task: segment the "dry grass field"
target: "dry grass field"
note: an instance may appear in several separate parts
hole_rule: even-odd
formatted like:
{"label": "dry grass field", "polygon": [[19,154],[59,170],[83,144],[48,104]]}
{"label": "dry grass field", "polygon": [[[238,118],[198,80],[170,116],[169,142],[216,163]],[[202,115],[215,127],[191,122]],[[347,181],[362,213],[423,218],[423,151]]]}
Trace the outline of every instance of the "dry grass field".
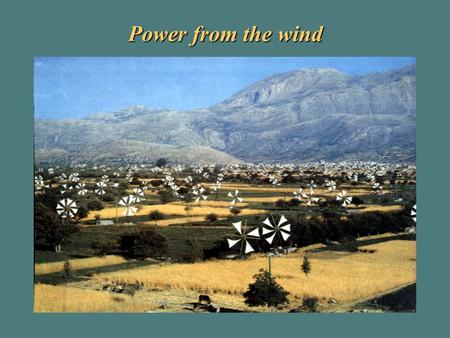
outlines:
{"label": "dry grass field", "polygon": [[58,286],[42,284],[35,284],[34,291],[34,311],[37,312],[143,312],[152,308],[150,304],[136,301],[131,297],[123,295],[114,295],[99,291],[63,286]]}
{"label": "dry grass field", "polygon": [[[274,257],[273,262],[273,274],[281,285],[291,293],[290,298],[293,302],[306,296],[315,296],[323,301],[331,297],[341,302],[348,302],[380,293],[406,283],[410,283],[416,281],[416,252],[415,241],[395,240],[368,246],[367,249],[375,249],[373,254],[326,251],[308,254],[312,265],[312,271],[307,281],[300,269],[300,264],[305,253],[301,252],[284,256]],[[129,281],[142,281],[147,288],[157,287],[167,289],[193,290],[212,294],[241,295],[260,268],[267,268],[267,258],[262,255],[254,255],[246,260],[221,260],[204,262],[192,264],[170,264],[158,266],[151,266],[124,271],[101,274],[95,277],[101,280],[111,280],[120,282]]]}
{"label": "dry grass field", "polygon": [[[156,225],[162,227],[172,225],[179,225],[186,224],[194,222],[204,222],[206,217],[202,216],[193,216],[191,217],[179,217],[169,218],[157,221]],[[143,222],[143,224],[150,225],[155,225],[155,221],[146,221],[148,222]],[[218,218],[218,220],[221,220],[225,218],[223,218]]]}
{"label": "dry grass field", "polygon": [[[147,215],[152,211],[157,210],[167,215],[182,215],[186,216],[186,212],[183,205],[179,202],[172,202],[172,203],[152,205],[141,205],[135,216]],[[227,207],[214,207],[201,203],[200,206],[194,206],[190,212],[190,216],[205,216],[211,213],[215,213],[218,217],[225,217],[230,215],[230,209]],[[87,217],[81,220],[83,221],[94,220],[96,215],[100,215],[101,219],[111,219],[116,216],[116,212],[116,208],[105,208],[99,211],[90,211]],[[265,210],[249,209],[243,209],[240,214],[240,216],[259,214],[262,214],[266,212]],[[122,207],[118,207],[117,212],[120,218],[122,216],[125,209]]]}
{"label": "dry grass field", "polygon": [[[98,267],[103,266],[119,264],[126,262],[126,261],[122,256],[108,255],[109,256],[75,259],[71,259],[70,262],[72,270],[77,270],[81,269]],[[63,271],[64,262],[60,261],[60,262],[45,263],[35,264],[35,275],[40,275],[52,273],[59,272]]]}

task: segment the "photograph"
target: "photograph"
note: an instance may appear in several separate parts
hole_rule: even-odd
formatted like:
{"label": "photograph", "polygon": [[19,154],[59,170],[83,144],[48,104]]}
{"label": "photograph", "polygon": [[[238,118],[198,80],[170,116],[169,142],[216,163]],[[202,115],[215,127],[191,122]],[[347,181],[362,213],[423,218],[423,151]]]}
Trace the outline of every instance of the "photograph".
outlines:
{"label": "photograph", "polygon": [[277,313],[298,316],[309,313],[416,313],[416,56],[337,57],[325,56],[202,56],[76,57],[34,56],[32,72],[34,87],[34,222],[33,295],[34,313]]}

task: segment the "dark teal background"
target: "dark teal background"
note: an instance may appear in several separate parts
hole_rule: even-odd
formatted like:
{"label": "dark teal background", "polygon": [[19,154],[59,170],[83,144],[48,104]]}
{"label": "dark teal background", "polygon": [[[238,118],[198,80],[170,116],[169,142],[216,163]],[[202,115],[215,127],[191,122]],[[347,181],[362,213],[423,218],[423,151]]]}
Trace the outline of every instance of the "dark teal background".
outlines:
{"label": "dark teal background", "polygon": [[[449,172],[448,69],[448,9],[443,6],[444,1],[427,1],[419,5],[409,1],[257,1],[172,1],[168,2],[134,1],[59,1],[1,1],[0,99],[1,115],[0,129],[2,155],[0,182],[1,197],[0,268],[0,331],[3,336],[75,337],[188,336],[234,337],[251,336],[287,337],[291,336],[334,337],[430,336],[445,335],[448,309],[449,264],[447,246],[450,223],[444,216],[448,208],[448,184],[445,179]],[[33,81],[33,56],[152,56],[234,55],[301,56],[417,56],[417,68],[418,251],[418,308],[416,314],[359,315],[355,314],[322,315],[318,314],[205,315],[197,314],[33,314],[33,307]],[[130,27],[133,23],[156,29],[194,29],[199,23],[210,29],[241,30],[254,24],[268,30],[290,29],[297,24],[314,28],[321,24],[327,26],[323,44],[279,44],[274,41],[268,44],[206,44],[191,48],[184,44],[131,44],[127,43]]]}

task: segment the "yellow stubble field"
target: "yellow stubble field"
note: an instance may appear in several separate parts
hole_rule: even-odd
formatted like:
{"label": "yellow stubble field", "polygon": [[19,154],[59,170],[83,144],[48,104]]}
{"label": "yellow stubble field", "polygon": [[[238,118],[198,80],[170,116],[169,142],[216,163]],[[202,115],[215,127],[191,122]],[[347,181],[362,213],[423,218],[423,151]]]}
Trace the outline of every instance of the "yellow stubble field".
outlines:
{"label": "yellow stubble field", "polygon": [[[314,296],[323,301],[331,297],[341,302],[348,302],[378,294],[405,284],[415,282],[416,278],[416,250],[415,241],[399,240],[393,240],[361,248],[376,250],[371,254],[363,253],[331,252],[309,253],[312,269],[308,281],[300,269],[301,262],[305,253],[301,252],[273,258],[273,274],[281,285],[290,293],[290,300],[300,299],[306,296]],[[253,280],[252,276],[262,268],[267,268],[267,257],[257,254],[246,260],[223,260],[202,262],[193,264],[170,264],[159,266],[151,266],[124,271],[101,274],[96,277],[103,280],[126,281],[140,281],[148,288],[157,287],[168,289],[180,289],[219,294],[240,295],[246,290],[249,283]]]}

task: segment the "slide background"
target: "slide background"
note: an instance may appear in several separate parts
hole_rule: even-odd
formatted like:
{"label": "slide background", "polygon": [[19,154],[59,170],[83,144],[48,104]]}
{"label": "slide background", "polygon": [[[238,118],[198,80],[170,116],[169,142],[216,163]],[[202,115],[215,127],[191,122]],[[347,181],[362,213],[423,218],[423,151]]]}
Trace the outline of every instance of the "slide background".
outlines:
{"label": "slide background", "polygon": [[[170,336],[247,337],[331,336],[342,337],[418,336],[445,334],[448,315],[448,289],[450,277],[448,258],[449,223],[445,214],[448,208],[448,184],[446,180],[449,166],[448,137],[449,118],[448,105],[448,38],[445,34],[449,11],[442,1],[425,1],[420,6],[411,1],[273,1],[269,2],[255,1],[173,1],[169,3],[144,1],[50,1],[28,2],[22,1],[3,1],[0,10],[1,40],[2,46],[0,68],[1,115],[0,132],[2,153],[0,169],[1,208],[0,257],[1,303],[0,330],[5,336],[90,337]],[[174,56],[192,56],[417,56],[417,128],[418,206],[417,314],[261,314],[227,315],[174,314],[33,314],[33,56]],[[133,23],[160,30],[183,29],[191,31],[199,24],[213,30],[242,30],[255,24],[263,30],[293,29],[295,25],[314,28],[322,24],[326,26],[323,44],[280,44],[276,41],[266,44],[205,44],[190,48],[185,44],[129,44],[127,40]]]}

